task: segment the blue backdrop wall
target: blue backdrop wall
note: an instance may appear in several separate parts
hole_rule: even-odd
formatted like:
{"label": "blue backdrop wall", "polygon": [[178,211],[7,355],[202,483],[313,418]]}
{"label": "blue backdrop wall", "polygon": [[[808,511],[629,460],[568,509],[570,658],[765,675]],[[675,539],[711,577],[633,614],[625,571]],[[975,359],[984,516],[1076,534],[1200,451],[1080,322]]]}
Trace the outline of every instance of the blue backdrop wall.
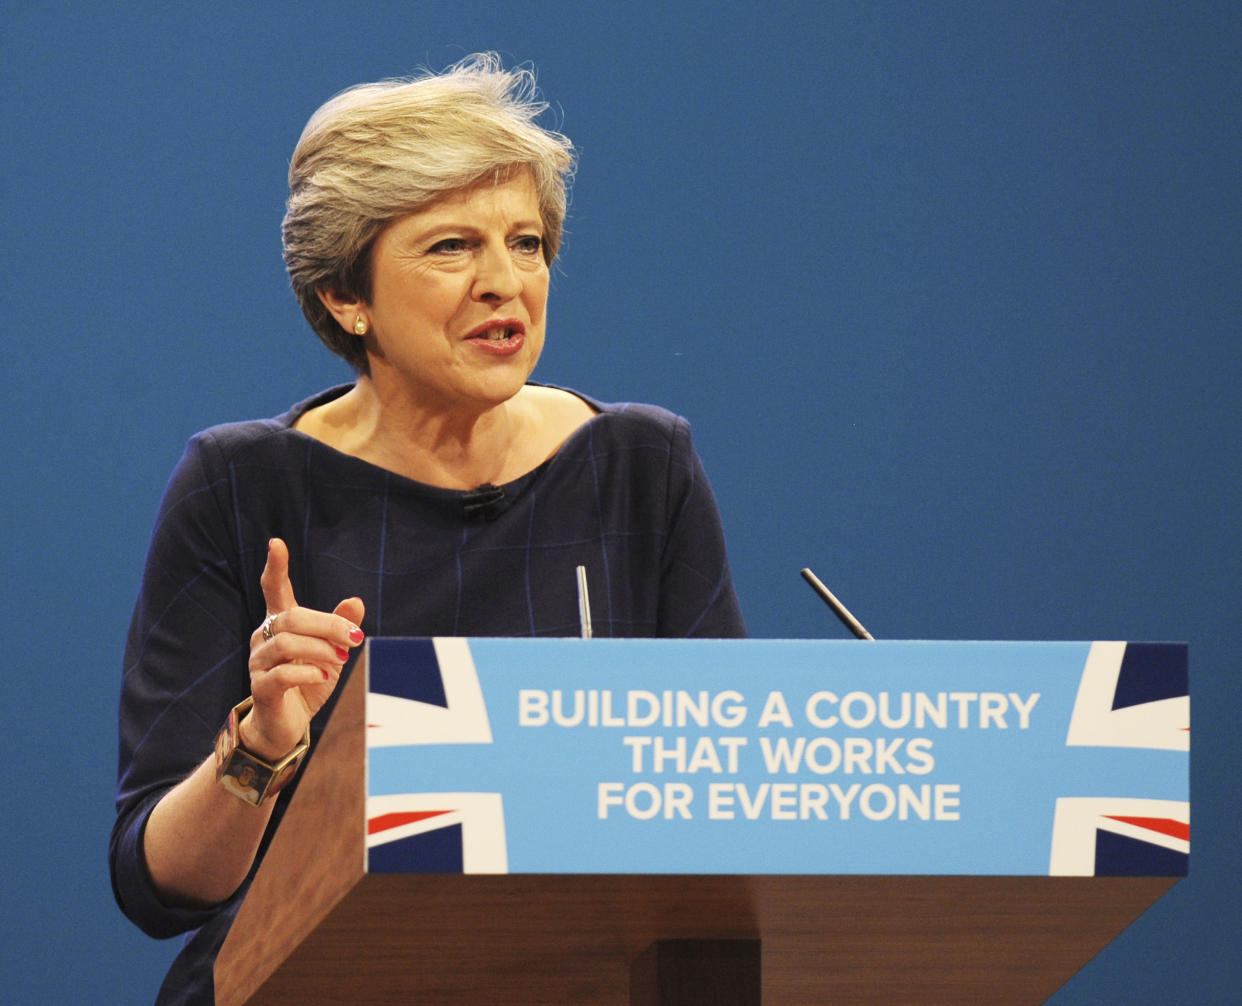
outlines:
{"label": "blue backdrop wall", "polygon": [[1239,553],[1242,252],[1239,184],[1242,14],[1229,2],[685,2],[494,4],[478,2],[18,3],[0,13],[6,358],[0,452],[6,524],[2,589],[10,623],[3,829],[3,989],[14,1003],[148,1003],[174,947],[146,940],[114,909],[104,867],[115,758],[114,715],[122,641],[156,501],[187,436],[209,423],[271,414],[347,373],[311,336],[286,289],[278,237],[288,156],[309,112],[347,84],[444,65],[480,48],[534,63],[558,124],[578,143],[581,161],[540,376],[608,398],[658,401],[690,417],[725,518],[738,588],[754,636],[843,636],[796,574],[811,564],[879,637],[1185,639],[1192,645],[1194,872],[1065,987],[1053,1003],[1236,1002],[1240,888],[1236,863]]}

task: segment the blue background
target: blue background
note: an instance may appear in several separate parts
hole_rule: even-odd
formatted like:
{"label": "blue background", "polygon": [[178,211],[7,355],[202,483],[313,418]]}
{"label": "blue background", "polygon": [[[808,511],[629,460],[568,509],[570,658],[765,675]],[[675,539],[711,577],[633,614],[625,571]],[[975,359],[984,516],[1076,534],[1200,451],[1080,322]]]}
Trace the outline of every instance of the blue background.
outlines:
{"label": "blue background", "polygon": [[307,115],[338,88],[491,49],[537,64],[542,85],[582,155],[540,376],[608,398],[658,401],[688,416],[720,499],[742,602],[755,636],[838,637],[843,632],[796,575],[810,564],[876,635],[889,638],[1186,639],[1192,648],[1195,838],[1192,874],[1055,996],[1053,1003],[1232,1002],[1239,984],[1237,662],[1241,273],[1242,6],[1231,2],[682,2],[494,4],[474,2],[10,3],[0,16],[6,358],[0,452],[6,522],[3,587],[10,628],[3,831],[2,985],[14,1002],[148,1003],[174,947],[145,939],[113,908],[104,865],[114,771],[114,714],[123,636],[157,499],[189,433],[215,422],[272,414],[347,373],[312,337],[287,290],[278,246],[287,160]]}

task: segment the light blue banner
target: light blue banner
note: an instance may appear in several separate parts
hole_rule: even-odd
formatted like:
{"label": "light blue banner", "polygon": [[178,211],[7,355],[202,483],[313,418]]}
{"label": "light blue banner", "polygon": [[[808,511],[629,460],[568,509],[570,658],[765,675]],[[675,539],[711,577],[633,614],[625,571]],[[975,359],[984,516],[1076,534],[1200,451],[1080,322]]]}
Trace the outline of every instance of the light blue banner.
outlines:
{"label": "light blue banner", "polygon": [[[461,829],[466,871],[537,873],[879,873],[914,874],[1185,873],[1188,854],[1188,697],[1185,693],[1185,647],[1106,643],[578,640],[378,640],[372,642],[368,784],[375,849],[392,835],[424,841],[445,821]],[[491,794],[493,812],[475,816],[470,794]]]}

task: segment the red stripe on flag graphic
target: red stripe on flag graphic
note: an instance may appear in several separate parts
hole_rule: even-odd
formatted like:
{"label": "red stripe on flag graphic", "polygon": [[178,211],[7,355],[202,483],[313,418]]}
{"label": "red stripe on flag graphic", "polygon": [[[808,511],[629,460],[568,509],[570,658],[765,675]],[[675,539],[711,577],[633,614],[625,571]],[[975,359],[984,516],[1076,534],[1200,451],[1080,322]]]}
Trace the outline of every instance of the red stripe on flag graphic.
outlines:
{"label": "red stripe on flag graphic", "polygon": [[367,832],[372,835],[380,832],[435,816],[452,813],[448,810],[433,810],[429,811],[394,812],[380,815],[368,820]]}
{"label": "red stripe on flag graphic", "polygon": [[1166,818],[1139,817],[1133,816],[1105,815],[1109,819],[1143,828],[1183,840],[1189,841],[1190,833],[1190,828],[1188,823]]}

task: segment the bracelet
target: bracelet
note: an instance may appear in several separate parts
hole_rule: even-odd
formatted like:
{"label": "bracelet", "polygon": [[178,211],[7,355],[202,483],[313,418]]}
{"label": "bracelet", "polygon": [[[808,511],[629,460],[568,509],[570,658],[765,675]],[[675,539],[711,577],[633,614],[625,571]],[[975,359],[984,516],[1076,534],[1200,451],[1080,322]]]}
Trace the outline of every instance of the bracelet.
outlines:
{"label": "bracelet", "polygon": [[302,740],[294,749],[273,765],[245,750],[240,744],[239,725],[242,718],[253,706],[253,697],[249,696],[232,708],[215,742],[216,780],[226,790],[248,803],[258,806],[285,787],[292,779],[309,749],[310,735],[309,723]]}

